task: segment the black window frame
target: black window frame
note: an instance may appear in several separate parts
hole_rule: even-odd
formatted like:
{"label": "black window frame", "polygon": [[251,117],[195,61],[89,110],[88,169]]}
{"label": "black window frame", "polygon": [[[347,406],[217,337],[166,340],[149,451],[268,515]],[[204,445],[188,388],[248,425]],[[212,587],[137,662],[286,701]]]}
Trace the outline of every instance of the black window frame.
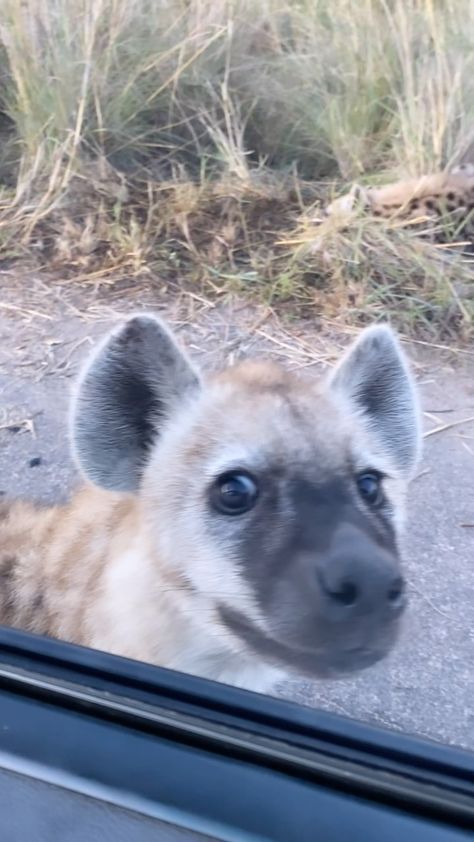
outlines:
{"label": "black window frame", "polygon": [[64,785],[74,790],[222,839],[266,839],[284,842],[312,840],[378,842],[405,838],[441,842],[474,837],[474,756],[467,751],[380,728],[333,714],[51,639],[0,627],[0,767]]}

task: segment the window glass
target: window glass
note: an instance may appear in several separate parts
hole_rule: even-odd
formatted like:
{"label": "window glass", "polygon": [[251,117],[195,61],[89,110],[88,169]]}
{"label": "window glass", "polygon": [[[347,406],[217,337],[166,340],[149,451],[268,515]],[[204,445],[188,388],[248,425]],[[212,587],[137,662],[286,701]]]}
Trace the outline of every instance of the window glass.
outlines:
{"label": "window glass", "polygon": [[[0,189],[2,193],[0,338],[0,495],[0,594],[1,622],[256,690],[394,729],[474,750],[474,470],[474,410],[472,323],[472,85],[470,27],[474,7],[465,0],[450,4],[351,2],[274,4],[177,2],[78,3],[62,0],[29,8],[8,0],[0,35]],[[70,506],[53,514],[9,505],[17,499]],[[144,310],[163,318],[176,337],[152,321],[125,322]],[[391,322],[401,341],[386,333],[361,333],[379,322]],[[419,395],[421,459],[417,462],[417,419],[411,381]],[[103,490],[81,492],[82,474]],[[342,354],[358,339],[361,344],[341,363]],[[233,368],[254,357],[266,364]]]}

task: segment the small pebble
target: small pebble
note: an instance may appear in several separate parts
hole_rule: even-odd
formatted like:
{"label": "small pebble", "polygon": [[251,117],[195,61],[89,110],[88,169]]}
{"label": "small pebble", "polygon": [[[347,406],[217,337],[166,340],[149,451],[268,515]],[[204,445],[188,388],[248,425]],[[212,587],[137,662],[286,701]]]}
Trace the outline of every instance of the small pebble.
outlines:
{"label": "small pebble", "polygon": [[34,457],[29,460],[28,464],[30,468],[36,467],[40,465],[41,465],[41,457]]}

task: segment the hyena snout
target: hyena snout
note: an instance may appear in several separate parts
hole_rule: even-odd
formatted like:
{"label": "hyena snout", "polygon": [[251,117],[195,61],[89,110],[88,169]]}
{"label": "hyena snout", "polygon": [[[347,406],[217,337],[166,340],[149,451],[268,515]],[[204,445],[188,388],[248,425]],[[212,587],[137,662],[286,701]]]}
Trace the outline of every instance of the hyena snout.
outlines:
{"label": "hyena snout", "polygon": [[337,622],[347,620],[352,616],[354,620],[363,615],[380,617],[382,621],[396,619],[402,614],[406,603],[405,584],[400,572],[398,560],[393,552],[380,546],[358,529],[345,527],[335,536],[330,549],[318,566],[316,574],[318,586],[322,595],[321,610],[326,620]]}

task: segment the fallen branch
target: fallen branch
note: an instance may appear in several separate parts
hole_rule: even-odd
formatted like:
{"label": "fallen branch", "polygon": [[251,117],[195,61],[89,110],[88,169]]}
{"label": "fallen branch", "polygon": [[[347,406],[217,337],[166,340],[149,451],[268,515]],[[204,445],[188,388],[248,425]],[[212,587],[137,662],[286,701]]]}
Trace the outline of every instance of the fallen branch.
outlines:
{"label": "fallen branch", "polygon": [[466,418],[455,421],[441,425],[428,431],[424,433],[424,438],[428,437],[435,434],[442,432],[454,427],[469,423],[474,421],[474,415]]}

